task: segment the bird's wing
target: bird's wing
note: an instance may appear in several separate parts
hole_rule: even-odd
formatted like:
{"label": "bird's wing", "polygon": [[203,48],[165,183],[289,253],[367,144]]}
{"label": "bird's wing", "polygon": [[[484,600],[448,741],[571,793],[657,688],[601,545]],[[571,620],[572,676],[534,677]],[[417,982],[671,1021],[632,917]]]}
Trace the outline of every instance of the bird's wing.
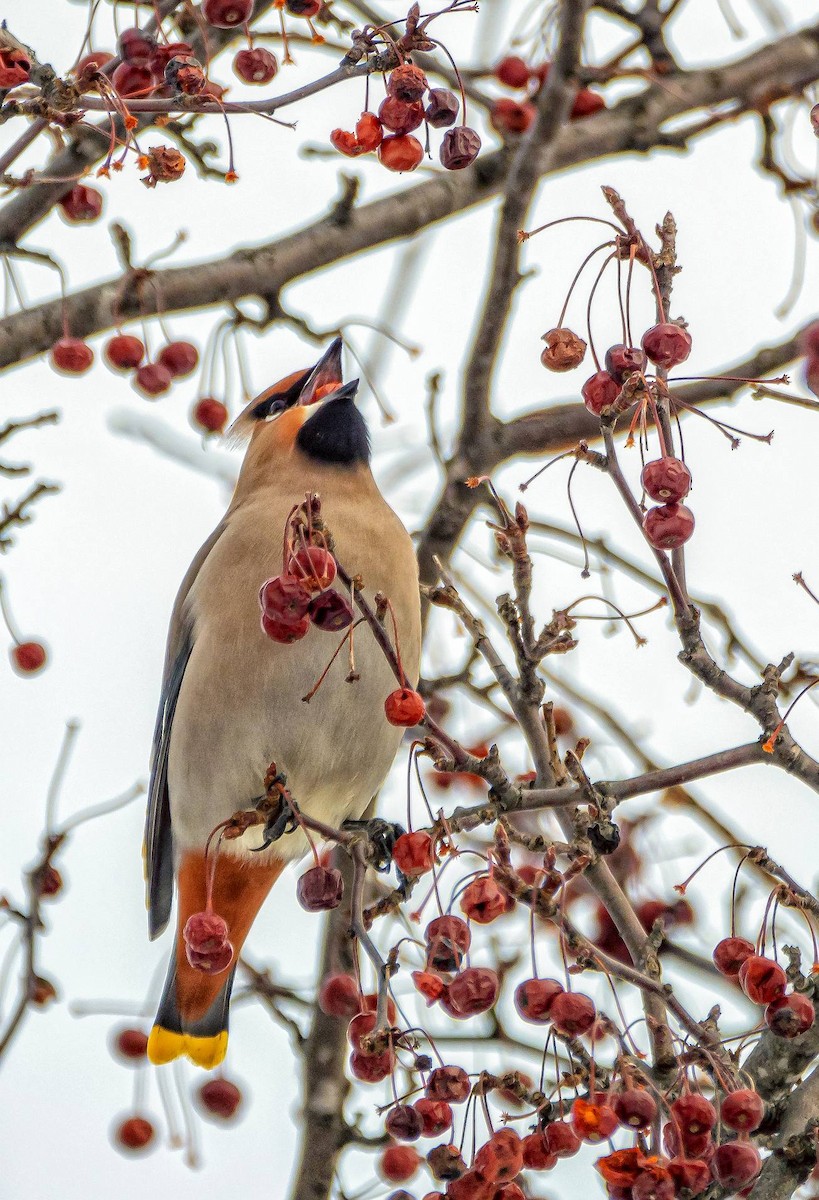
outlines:
{"label": "bird's wing", "polygon": [[226,521],[222,521],[205,542],[191,563],[176,597],[168,637],[162,688],[153,740],[145,838],[147,896],[150,938],[154,938],[162,932],[168,923],[172,901],[174,871],[171,821],[167,774],[170,741],[174,715],[183,677],[193,647],[194,637],[192,617],[185,603],[191,588],[208,555],[226,528]]}

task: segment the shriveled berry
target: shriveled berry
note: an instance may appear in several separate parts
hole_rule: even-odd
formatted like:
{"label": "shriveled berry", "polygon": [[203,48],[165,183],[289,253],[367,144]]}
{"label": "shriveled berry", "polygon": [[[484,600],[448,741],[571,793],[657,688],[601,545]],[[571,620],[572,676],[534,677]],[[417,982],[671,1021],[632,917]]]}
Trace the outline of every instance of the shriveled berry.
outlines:
{"label": "shriveled berry", "polygon": [[637,1146],[626,1149],[618,1150],[600,1159],[594,1164],[596,1170],[600,1173],[607,1184],[609,1192],[614,1188],[630,1189],[648,1161],[642,1151]]}
{"label": "shriveled berry", "polygon": [[183,341],[175,341],[168,344],[161,349],[158,355],[158,362],[168,370],[173,377],[180,378],[188,376],[195,370],[199,360],[198,350],[193,344]]}
{"label": "shriveled berry", "polygon": [[59,372],[65,374],[81,374],[90,369],[94,360],[94,353],[91,347],[83,340],[75,337],[65,336],[57,341],[52,347],[50,353],[51,365]]}
{"label": "shriveled berry", "polygon": [[739,984],[748,998],[758,1004],[767,1004],[785,993],[787,977],[782,967],[772,959],[758,955],[749,956],[742,964],[738,974]]}
{"label": "shriveled berry", "polygon": [[387,78],[386,85],[388,94],[405,103],[412,103],[421,100],[428,87],[428,81],[423,71],[412,63],[402,63],[393,70]]}
{"label": "shriveled berry", "polygon": [[151,1122],[144,1118],[132,1116],[119,1123],[113,1130],[113,1138],[117,1147],[131,1153],[135,1153],[146,1149],[153,1142],[155,1135],[155,1129]]}
{"label": "shriveled berry", "polygon": [[425,997],[428,1007],[439,1000],[445,991],[445,985],[440,976],[431,972],[421,971],[413,971],[412,976],[413,984],[421,995]]}
{"label": "shriveled berry", "polygon": [[765,1021],[768,1027],[775,1035],[788,1039],[797,1037],[811,1028],[815,1020],[815,1012],[813,1002],[805,995],[797,992],[776,998],[767,1005],[765,1011]]}
{"label": "shriveled berry", "polygon": [[658,367],[668,369],[680,364],[688,358],[692,347],[692,340],[686,329],[674,322],[663,322],[652,327],[642,336],[641,345],[648,358]]}
{"label": "shriveled berry", "polygon": [[707,1188],[712,1181],[711,1169],[708,1163],[700,1159],[689,1159],[678,1157],[670,1160],[667,1164],[667,1169],[673,1181],[678,1192],[687,1187],[692,1196],[697,1196]]}
{"label": "shriveled berry", "polygon": [[547,344],[541,354],[541,362],[547,369],[557,372],[564,372],[575,368],[581,363],[585,355],[587,343],[571,330],[565,327],[559,327],[548,330],[541,338]]}
{"label": "shriveled berry", "polygon": [[310,594],[299,576],[288,572],[265,581],[259,591],[259,602],[263,613],[271,618],[284,624],[298,624],[307,614],[311,599]]}
{"label": "shriveled berry", "polygon": [[587,409],[595,415],[600,416],[608,412],[616,402],[622,388],[607,371],[602,370],[597,372],[584,383],[581,389],[582,396]]}
{"label": "shriveled berry", "polygon": [[193,426],[207,434],[215,434],[222,433],[226,427],[229,415],[227,407],[224,403],[213,397],[203,397],[196,402],[191,410],[190,418]]}
{"label": "shriveled berry", "polygon": [[394,133],[400,135],[409,134],[420,126],[424,119],[424,112],[423,107],[419,102],[409,103],[389,95],[382,101],[378,111],[378,118],[382,125]]}
{"label": "shriveled berry", "polygon": [[297,898],[302,907],[309,912],[325,911],[339,907],[344,890],[341,872],[334,868],[315,866],[300,876],[297,885]]}
{"label": "shriveled berry", "polygon": [[432,970],[448,972],[457,971],[471,943],[471,933],[468,925],[459,917],[451,915],[443,915],[430,921],[425,932],[427,947],[427,967]]}
{"label": "shriveled berry", "polygon": [[103,204],[102,194],[96,189],[82,184],[77,183],[58,201],[62,215],[71,223],[86,223],[98,219],[102,212]]}
{"label": "shriveled berry", "polygon": [[134,377],[134,385],[145,397],[152,398],[164,394],[171,388],[173,377],[170,371],[160,363],[149,363],[138,367]]}
{"label": "shriveled berry", "polygon": [[397,1183],[405,1182],[413,1178],[423,1160],[416,1150],[410,1146],[404,1145],[393,1145],[386,1148],[381,1156],[378,1165],[378,1173],[386,1182]]}
{"label": "shriveled berry", "polygon": [[693,534],[695,523],[693,513],[683,504],[666,504],[648,510],[643,519],[643,529],[650,544],[658,549],[668,550],[678,548],[687,542]]}
{"label": "shriveled berry", "polygon": [[218,28],[231,29],[243,24],[250,18],[253,8],[253,0],[203,0],[201,11],[206,21]]}
{"label": "shriveled berry", "polygon": [[580,1097],[573,1102],[571,1112],[571,1124],[576,1134],[583,1141],[593,1143],[609,1139],[619,1124],[616,1114],[604,1095],[596,1095],[585,1099]]}
{"label": "shriveled berry", "polygon": [[547,1125],[543,1131],[544,1143],[549,1153],[561,1158],[571,1157],[579,1151],[581,1142],[571,1124],[565,1121],[554,1121]]}
{"label": "shriveled berry", "polygon": [[534,105],[528,101],[520,103],[510,98],[503,97],[494,101],[490,110],[489,117],[490,123],[495,130],[503,136],[510,135],[518,135],[527,131],[534,121],[537,111]]}
{"label": "shriveled berry", "polygon": [[129,1027],[121,1029],[114,1034],[111,1043],[111,1047],[116,1056],[128,1062],[137,1063],[146,1061],[147,1055],[148,1036],[141,1030]]}
{"label": "shriveled berry", "polygon": [[645,371],[647,360],[642,348],[625,346],[624,344],[616,344],[608,349],[605,355],[605,368],[615,381],[622,385],[624,378],[633,373]]}
{"label": "shriveled berry", "polygon": [[444,1101],[422,1097],[415,1102],[413,1106],[421,1119],[422,1125],[421,1137],[434,1137],[439,1136],[452,1126],[453,1114],[450,1105]]}
{"label": "shriveled berry", "polygon": [[337,972],[326,977],[321,986],[318,996],[318,1006],[325,1015],[348,1019],[356,1015],[360,1008],[359,988],[356,979],[351,975],[341,972]]}
{"label": "shriveled berry", "polygon": [[307,611],[307,615],[312,623],[319,629],[329,632],[338,632],[348,627],[352,624],[354,617],[353,611],[349,603],[341,594],[334,590],[321,593],[310,600]]}
{"label": "shriveled berry", "polygon": [[446,1194],[447,1200],[494,1200],[496,1188],[494,1182],[488,1180],[478,1171],[470,1169],[464,1174],[449,1183]]}
{"label": "shriveled berry", "polygon": [[579,993],[563,991],[553,999],[550,1011],[550,1018],[556,1031],[563,1036],[574,1037],[587,1033],[593,1026],[596,1016],[596,1009],[594,1003],[589,997]]}
{"label": "shriveled berry", "polygon": [[467,917],[479,924],[487,924],[514,908],[514,900],[505,893],[491,876],[482,876],[470,883],[461,896],[460,907]]}
{"label": "shriveled berry", "polygon": [[527,86],[530,76],[530,69],[528,65],[520,56],[508,55],[499,61],[494,69],[495,78],[504,85],[513,89],[521,89]]}
{"label": "shriveled berry", "polygon": [[415,1141],[420,1137],[423,1130],[423,1119],[414,1106],[402,1104],[396,1104],[389,1112],[386,1117],[385,1126],[387,1133],[399,1141]]}
{"label": "shriveled berry", "polygon": [[310,620],[307,615],[299,621],[294,622],[290,621],[284,622],[265,613],[261,614],[261,626],[264,633],[272,640],[282,644],[290,644],[301,639],[308,633],[310,626]]}
{"label": "shriveled berry", "polygon": [[402,727],[414,727],[424,718],[425,707],[423,699],[419,693],[408,687],[402,687],[389,694],[385,701],[385,715],[390,724]]}
{"label": "shriveled berry", "polygon": [[428,833],[421,831],[401,834],[397,839],[393,848],[392,858],[396,867],[405,877],[412,878],[421,875],[432,868],[434,861],[434,845],[432,837]]}
{"label": "shriveled berry", "polygon": [[715,1153],[712,1166],[714,1176],[728,1191],[737,1191],[755,1179],[761,1168],[761,1157],[755,1146],[749,1142],[734,1141],[718,1146]]}
{"label": "shriveled berry", "polygon": [[432,88],[427,95],[427,105],[424,112],[425,119],[432,128],[444,128],[452,126],[456,121],[460,106],[458,98],[454,93],[447,89],[439,88]]}
{"label": "shriveled berry", "polygon": [[628,1088],[612,1097],[611,1104],[621,1124],[627,1128],[645,1130],[652,1124],[657,1114],[657,1107],[656,1102],[650,1093],[644,1088]]}
{"label": "shriveled berry", "polygon": [[164,65],[164,81],[174,92],[189,96],[195,96],[203,92],[207,83],[205,72],[200,62],[193,55],[171,57]]}
{"label": "shriveled berry", "polygon": [[41,643],[34,641],[27,641],[13,645],[10,651],[10,660],[13,668],[18,675],[32,675],[43,669],[47,661],[47,651]]}
{"label": "shriveled berry", "polygon": [[648,496],[662,504],[679,502],[688,494],[691,484],[691,475],[685,463],[675,457],[667,455],[659,459],[646,463],[641,474],[641,485]]}
{"label": "shriveled berry", "polygon": [[476,131],[465,125],[461,125],[447,130],[442,141],[439,151],[439,157],[442,164],[446,169],[453,170],[463,169],[470,165],[477,157],[481,146],[481,140]]}
{"label": "shriveled berry", "polygon": [[492,1008],[497,1000],[499,989],[499,981],[496,972],[489,968],[481,968],[469,967],[457,974],[448,986],[445,998],[442,1003],[449,1014],[457,1019],[464,1019],[487,1011]]}
{"label": "shriveled berry", "polygon": [[263,47],[254,47],[241,50],[236,54],[233,63],[233,68],[238,77],[248,84],[261,85],[268,83],[276,76],[278,69],[278,61],[273,53]]}
{"label": "shriveled berry", "polygon": [[455,1066],[444,1066],[435,1069],[429,1074],[425,1089],[425,1094],[428,1099],[450,1103],[460,1103],[470,1095],[471,1087],[468,1075],[462,1068]]}
{"label": "shriveled berry", "polygon": [[736,978],[744,961],[755,954],[755,947],[749,940],[739,937],[732,936],[722,939],[716,946],[712,955],[714,963],[720,973],[728,978]]}
{"label": "shriveled berry", "polygon": [[738,1132],[751,1132],[758,1128],[764,1115],[764,1102],[757,1092],[749,1088],[735,1089],[726,1095],[721,1102],[720,1111],[722,1122],[729,1128]]}
{"label": "shriveled berry", "polygon": [[520,1137],[513,1129],[506,1127],[495,1132],[486,1144],[480,1147],[474,1157],[473,1169],[486,1178],[499,1185],[514,1179],[523,1168],[523,1151]]}
{"label": "shriveled berry", "polygon": [[421,143],[411,135],[385,137],[378,148],[379,161],[388,169],[399,173],[416,169],[422,160],[424,152]]}
{"label": "shriveled berry", "polygon": [[558,980],[534,978],[520,983],[515,990],[514,1001],[517,1011],[524,1020],[535,1023],[545,1023],[549,1021],[553,1002],[564,990],[563,986]]}
{"label": "shriveled berry", "polygon": [[143,342],[136,336],[124,334],[117,334],[110,339],[104,348],[104,356],[107,363],[113,370],[126,371],[133,370],[139,366],[145,354],[145,348]]}
{"label": "shriveled berry", "polygon": [[339,128],[335,128],[330,135],[330,141],[334,148],[346,156],[351,157],[356,157],[366,152],[366,149],[361,144],[352,132]]}
{"label": "shriveled berry", "polygon": [[677,1098],[671,1105],[670,1109],[673,1121],[680,1131],[683,1140],[690,1135],[708,1132],[713,1129],[717,1122],[717,1112],[713,1104],[705,1097],[696,1093],[687,1093]]}
{"label": "shriveled berry", "polygon": [[242,1102],[242,1092],[236,1084],[224,1078],[216,1078],[207,1081],[199,1088],[198,1095],[199,1102],[204,1115],[210,1115],[220,1121],[229,1121],[234,1118]]}

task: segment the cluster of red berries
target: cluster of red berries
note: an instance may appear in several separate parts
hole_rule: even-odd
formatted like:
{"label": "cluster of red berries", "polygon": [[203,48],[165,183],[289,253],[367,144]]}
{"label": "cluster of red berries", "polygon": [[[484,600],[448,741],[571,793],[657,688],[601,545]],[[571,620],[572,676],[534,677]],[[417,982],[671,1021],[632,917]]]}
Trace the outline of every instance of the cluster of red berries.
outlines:
{"label": "cluster of red berries", "polygon": [[426,962],[424,971],[414,971],[412,977],[416,988],[430,1005],[437,1003],[451,1017],[462,1020],[489,1011],[498,999],[500,983],[496,972],[490,968],[463,966],[464,960],[471,943],[471,932],[466,922],[454,915],[443,915],[431,920],[426,929]]}
{"label": "cluster of red berries", "polygon": [[[550,64],[546,62],[531,66],[519,56],[510,55],[503,58],[495,67],[494,76],[500,84],[514,91],[526,91],[526,96],[521,100],[505,97],[499,98],[493,103],[489,116],[490,122],[497,132],[504,136],[524,133],[531,126],[536,114],[535,99],[548,78]],[[583,87],[577,93],[570,115],[571,119],[586,117],[606,107],[604,97]]]}
{"label": "cluster of red berries", "polygon": [[819,396],[819,321],[815,321],[804,330],[800,338],[800,349],[806,360],[805,365],[805,377],[808,388],[814,395]]}
{"label": "cluster of red berries", "polygon": [[338,632],[347,628],[353,621],[353,611],[348,601],[332,586],[337,574],[337,564],[332,554],[324,547],[310,544],[289,555],[285,569],[281,574],[267,580],[260,589],[261,627],[269,638],[283,644],[290,644],[303,638],[312,624],[319,629],[330,632]]}
{"label": "cluster of red berries", "polygon": [[465,125],[455,126],[459,108],[459,100],[449,89],[430,88],[424,72],[410,62],[403,62],[392,71],[386,81],[387,95],[379,107],[377,114],[367,111],[362,113],[353,132],[337,129],[332,131],[330,140],[334,147],[346,156],[355,157],[377,150],[379,161],[388,169],[398,172],[412,171],[418,167],[424,156],[424,146],[412,133],[425,123],[427,128],[447,128],[438,152],[441,165],[450,170],[463,169],[475,161],[482,143],[477,132]]}
{"label": "cluster of red berries", "polygon": [[776,961],[758,953],[750,941],[741,937],[731,936],[720,941],[713,951],[713,962],[722,975],[738,983],[745,995],[754,1003],[765,1006],[764,1017],[767,1026],[775,1035],[788,1039],[794,1038],[812,1028],[816,1017],[814,1005],[809,996],[801,992],[786,992],[788,980],[785,971]]}

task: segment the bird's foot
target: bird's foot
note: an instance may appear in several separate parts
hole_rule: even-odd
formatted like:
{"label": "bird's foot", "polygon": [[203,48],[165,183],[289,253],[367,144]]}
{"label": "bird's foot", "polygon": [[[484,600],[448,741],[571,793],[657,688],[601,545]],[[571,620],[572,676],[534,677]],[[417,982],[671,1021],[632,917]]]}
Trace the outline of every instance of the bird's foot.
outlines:
{"label": "bird's foot", "polygon": [[[264,826],[262,844],[257,849],[262,851],[286,834],[294,832],[298,827],[297,813],[298,807],[293,799],[289,795],[286,799],[280,795],[277,804],[269,810]],[[269,794],[261,798],[260,807],[262,803],[269,804]],[[280,776],[283,781],[285,776]]]}
{"label": "bird's foot", "polygon": [[371,865],[380,872],[385,872],[389,870],[392,863],[392,851],[399,836],[406,831],[400,824],[387,821],[381,818],[374,818],[369,820],[361,820],[349,819],[343,822],[342,829],[347,832],[363,832],[367,837],[371,848],[372,856]]}

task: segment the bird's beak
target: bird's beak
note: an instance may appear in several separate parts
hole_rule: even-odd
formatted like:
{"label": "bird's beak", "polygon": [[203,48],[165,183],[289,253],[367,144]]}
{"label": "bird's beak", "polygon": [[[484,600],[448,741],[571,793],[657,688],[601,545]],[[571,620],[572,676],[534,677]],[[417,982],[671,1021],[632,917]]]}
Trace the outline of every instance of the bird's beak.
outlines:
{"label": "bird's beak", "polygon": [[301,391],[298,401],[299,406],[311,405],[342,388],[342,338],[336,338],[313,369]]}
{"label": "bird's beak", "polygon": [[353,400],[357,393],[360,383],[359,379],[355,379],[325,394],[322,398],[327,401],[340,401]]}

